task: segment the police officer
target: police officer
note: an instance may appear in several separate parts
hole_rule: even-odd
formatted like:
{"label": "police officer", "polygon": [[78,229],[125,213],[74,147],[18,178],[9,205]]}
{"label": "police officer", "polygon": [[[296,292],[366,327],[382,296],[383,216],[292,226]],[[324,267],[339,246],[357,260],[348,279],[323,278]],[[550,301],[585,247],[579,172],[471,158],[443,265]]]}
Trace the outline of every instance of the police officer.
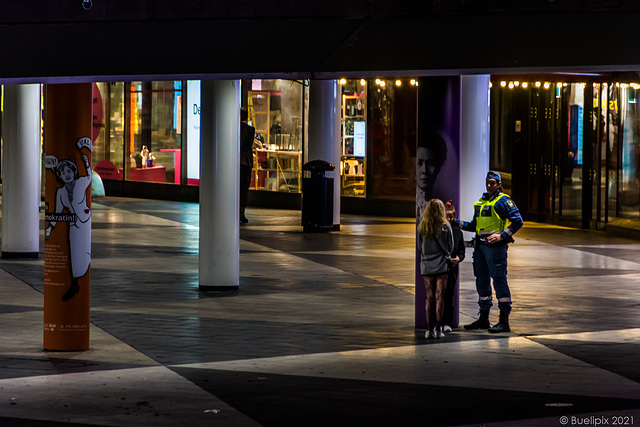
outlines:
{"label": "police officer", "polygon": [[[480,316],[477,320],[470,324],[464,326],[465,329],[488,329],[491,333],[509,332],[509,314],[511,310],[511,296],[507,281],[507,257],[508,243],[514,242],[513,235],[523,226],[523,220],[516,205],[509,196],[502,192],[501,176],[498,172],[488,171],[486,178],[486,192],[474,205],[474,215],[471,222],[456,220],[455,224],[465,231],[476,231],[473,259],[474,273],[476,277],[476,287],[479,297]],[[490,328],[489,314],[492,304],[491,278],[494,286],[500,312],[499,322]]]}

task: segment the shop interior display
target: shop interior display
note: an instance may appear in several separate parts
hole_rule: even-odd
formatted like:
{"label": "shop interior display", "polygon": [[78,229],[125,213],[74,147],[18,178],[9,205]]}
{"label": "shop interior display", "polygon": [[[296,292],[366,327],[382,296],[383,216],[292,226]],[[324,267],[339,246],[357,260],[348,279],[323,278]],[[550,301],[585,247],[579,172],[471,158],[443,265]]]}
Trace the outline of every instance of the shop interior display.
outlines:
{"label": "shop interior display", "polygon": [[254,164],[250,189],[257,190],[292,192],[300,192],[302,154],[299,130],[300,117],[291,117],[293,133],[288,133],[282,124],[281,99],[280,93],[276,91],[261,91],[249,91],[248,98],[248,104],[249,120],[256,129],[256,136],[263,144],[263,148],[254,150]]}
{"label": "shop interior display", "polygon": [[342,120],[341,169],[342,191],[343,195],[364,197],[366,193],[365,176],[366,166],[365,162],[366,150],[366,98],[363,93],[359,95],[349,95],[343,94],[342,98]]}

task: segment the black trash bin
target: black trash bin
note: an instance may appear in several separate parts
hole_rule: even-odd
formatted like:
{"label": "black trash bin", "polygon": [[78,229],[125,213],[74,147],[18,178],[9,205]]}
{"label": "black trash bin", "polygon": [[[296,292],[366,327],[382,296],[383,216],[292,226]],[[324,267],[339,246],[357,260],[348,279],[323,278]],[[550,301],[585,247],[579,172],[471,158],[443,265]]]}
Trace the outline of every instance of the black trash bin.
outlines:
{"label": "black trash bin", "polygon": [[302,168],[304,175],[302,186],[302,224],[304,232],[329,232],[333,226],[333,178],[329,178],[325,177],[325,172],[334,170],[335,166],[328,162],[323,160],[313,160],[303,165]]}

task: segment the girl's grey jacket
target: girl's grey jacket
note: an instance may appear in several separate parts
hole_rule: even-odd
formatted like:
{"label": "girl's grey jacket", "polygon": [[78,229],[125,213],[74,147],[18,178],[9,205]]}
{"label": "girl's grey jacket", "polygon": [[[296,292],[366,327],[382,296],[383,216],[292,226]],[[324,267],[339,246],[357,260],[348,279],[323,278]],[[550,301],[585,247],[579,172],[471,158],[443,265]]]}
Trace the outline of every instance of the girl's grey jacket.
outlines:
{"label": "girl's grey jacket", "polygon": [[452,230],[450,224],[443,224],[442,229],[439,234],[438,241],[428,238],[418,232],[417,242],[421,257],[420,264],[421,275],[428,275],[443,274],[447,273],[448,269],[446,258],[449,257],[454,247]]}

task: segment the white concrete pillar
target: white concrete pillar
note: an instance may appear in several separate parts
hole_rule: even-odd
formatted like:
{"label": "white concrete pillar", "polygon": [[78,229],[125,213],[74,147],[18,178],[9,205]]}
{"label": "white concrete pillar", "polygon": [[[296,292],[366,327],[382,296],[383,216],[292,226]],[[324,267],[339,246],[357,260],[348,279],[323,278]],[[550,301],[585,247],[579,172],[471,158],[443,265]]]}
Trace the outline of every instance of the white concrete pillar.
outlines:
{"label": "white concrete pillar", "polygon": [[[462,76],[461,86],[462,90],[462,111],[460,169],[460,180],[461,184],[460,193],[460,204],[458,217],[469,222],[473,216],[473,205],[486,190],[485,185],[486,174],[489,169],[489,159],[490,155],[489,144],[489,122],[490,118],[489,99],[489,90],[490,75],[475,75],[471,76]],[[464,239],[469,240],[472,235],[467,235]]]}
{"label": "white concrete pillar", "polygon": [[341,110],[341,86],[337,80],[311,80],[309,87],[309,116],[307,161],[318,159],[327,161],[335,166],[335,170],[324,174],[328,178],[333,178],[333,220],[333,230],[339,230],[340,226],[340,136]]}
{"label": "white concrete pillar", "polygon": [[240,141],[240,114],[241,84],[240,80],[221,80],[219,81],[202,81],[201,88],[200,192],[199,268],[199,288],[205,290],[228,291],[237,290],[239,286],[239,205]]}
{"label": "white concrete pillar", "polygon": [[41,166],[42,162],[41,147],[41,90],[38,84],[10,85],[4,87],[4,115],[3,130],[4,150],[2,170],[3,174],[2,217],[2,258],[15,258],[20,257],[37,258],[39,253],[39,210],[41,195]]}

